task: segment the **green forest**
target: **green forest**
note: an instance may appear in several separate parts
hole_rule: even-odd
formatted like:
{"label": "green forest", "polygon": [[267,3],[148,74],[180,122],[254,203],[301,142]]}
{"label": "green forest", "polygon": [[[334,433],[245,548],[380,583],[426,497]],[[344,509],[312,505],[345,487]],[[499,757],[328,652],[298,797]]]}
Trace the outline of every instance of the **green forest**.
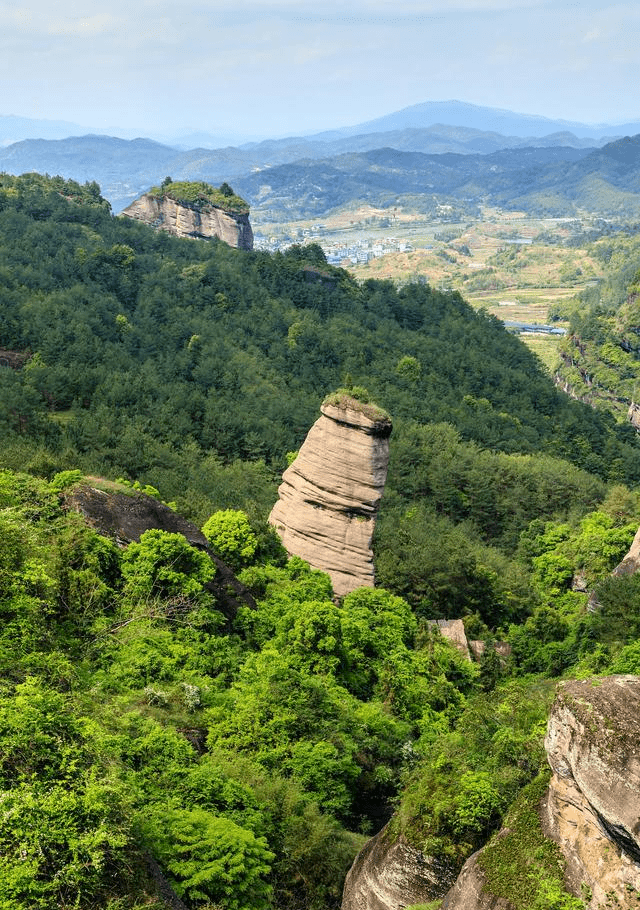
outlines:
{"label": "green forest", "polygon": [[[0,177],[0,612],[0,910],[160,910],[179,901],[190,910],[332,910],[340,906],[344,877],[357,852],[385,823],[454,874],[512,812],[524,817],[547,772],[542,740],[554,687],[559,677],[640,671],[640,583],[636,577],[610,578],[640,525],[640,444],[632,427],[557,390],[536,357],[494,317],[473,310],[457,293],[439,292],[425,284],[359,283],[312,245],[276,254],[235,250],[222,243],[175,238],[129,219],[114,218],[97,185],[32,175]],[[374,539],[377,586],[334,598],[329,577],[286,553],[267,522],[282,472],[303,441],[325,397],[340,387],[366,394],[393,418],[388,479]],[[181,535],[150,529],[126,548],[93,530],[67,505],[70,492],[84,484],[152,495],[195,524],[252,597],[233,611],[215,593],[216,564]],[[578,910],[582,902],[563,893],[561,868],[532,844],[531,824],[518,857],[530,890],[511,896],[518,910]],[[462,618],[469,638],[485,642],[478,662],[466,661],[429,621]],[[640,264],[623,263],[625,294]],[[587,611],[587,591],[594,591],[600,608]],[[510,658],[499,657],[497,643],[510,645]]]}

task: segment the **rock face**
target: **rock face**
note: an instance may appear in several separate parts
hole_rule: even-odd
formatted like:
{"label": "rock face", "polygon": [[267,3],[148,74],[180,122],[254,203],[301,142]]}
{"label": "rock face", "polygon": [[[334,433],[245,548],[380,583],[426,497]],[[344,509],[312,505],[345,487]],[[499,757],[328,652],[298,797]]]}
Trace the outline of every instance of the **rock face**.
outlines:
{"label": "rock face", "polygon": [[477,851],[467,860],[453,886],[446,894],[441,906],[441,910],[512,910],[512,905],[505,899],[496,897],[485,889],[485,876],[477,861],[481,851]]}
{"label": "rock face", "polygon": [[[584,900],[587,910],[629,910],[640,906],[640,676],[618,676],[592,680],[572,681],[561,684],[549,720],[545,745],[553,776],[540,808],[540,818],[543,833],[557,843],[565,861],[565,884],[568,891]],[[497,898],[486,889],[484,874],[478,862],[480,851],[468,860],[455,883],[443,900],[442,910],[508,910],[512,905],[506,900]],[[497,837],[503,836],[510,830],[506,827]]]}
{"label": "rock face", "polygon": [[208,239],[216,237],[233,247],[248,250],[253,249],[253,234],[247,213],[238,213],[227,211],[212,205],[193,205],[177,202],[168,196],[159,197],[145,194],[122,211],[122,215],[138,220],[177,236]]}
{"label": "rock face", "polygon": [[342,399],[338,405],[323,404],[320,417],[312,427],[295,460],[284,473],[278,500],[268,520],[276,528],[287,551],[304,559],[313,567],[329,573],[336,595],[341,596],[358,587],[375,585],[371,543],[378,507],[386,479],[389,454],[388,440],[391,430],[391,421],[375,409],[350,399]]}
{"label": "rock face", "polygon": [[[620,577],[635,574],[640,567],[640,527],[636,534],[628,552],[620,563],[615,567],[611,573],[612,577]],[[588,611],[593,612],[599,609],[599,603],[595,591],[591,591],[588,601]]]}
{"label": "rock face", "polygon": [[428,624],[437,627],[443,637],[450,641],[465,658],[470,661],[471,657],[469,646],[463,622],[460,619],[456,620],[438,619],[440,620],[429,620]]}
{"label": "rock face", "polygon": [[594,680],[572,681],[561,685],[550,717],[545,745],[553,774],[544,809],[543,822],[546,833],[558,843],[567,863],[567,886],[578,896],[583,882],[592,893],[588,908],[613,905],[620,910],[638,906],[640,902],[640,676],[615,676]]}
{"label": "rock face", "polygon": [[206,551],[216,566],[216,574],[208,586],[216,598],[217,604],[227,617],[232,617],[240,606],[256,607],[255,601],[249,591],[235,576],[231,569],[210,549],[208,540],[197,527],[159,501],[142,493],[128,494],[95,488],[86,483],[65,492],[64,499],[66,507],[81,514],[89,526],[104,536],[112,538],[121,548],[134,541],[139,541],[142,534],[148,529],[158,529],[171,533],[181,533],[192,546]]}
{"label": "rock face", "polygon": [[342,910],[397,910],[413,904],[425,903],[438,897],[453,879],[451,871],[442,864],[428,857],[406,843],[402,838],[396,839],[391,835],[387,826],[366,844],[357,857],[346,878],[343,893]]}

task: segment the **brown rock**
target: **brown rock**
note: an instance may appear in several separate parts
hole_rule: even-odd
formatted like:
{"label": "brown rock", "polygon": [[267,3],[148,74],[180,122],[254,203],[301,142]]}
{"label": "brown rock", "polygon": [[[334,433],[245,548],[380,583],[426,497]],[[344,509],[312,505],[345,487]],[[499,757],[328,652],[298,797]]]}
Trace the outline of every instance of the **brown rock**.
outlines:
{"label": "brown rock", "polygon": [[442,895],[454,877],[452,871],[442,863],[426,856],[405,842],[402,836],[395,839],[387,826],[368,842],[356,858],[346,878],[343,893],[342,910],[399,910],[409,905],[428,902]]}
{"label": "brown rock", "polygon": [[253,234],[248,214],[227,211],[209,204],[189,204],[177,202],[168,196],[158,197],[146,193],[123,210],[122,215],[145,223],[176,236],[209,239],[216,237],[233,247],[249,250],[253,249]]}
{"label": "brown rock", "polygon": [[613,676],[600,679],[573,681],[561,684],[550,716],[545,744],[553,775],[543,810],[543,825],[546,833],[558,843],[567,863],[567,886],[579,897],[583,883],[592,892],[589,908],[605,906],[609,895],[615,895],[615,906],[621,910],[638,906],[640,899],[640,676]]}
{"label": "brown rock", "polygon": [[640,428],[640,405],[632,401],[629,407],[627,415],[627,419],[636,430]]}
{"label": "brown rock", "polygon": [[323,404],[320,417],[310,430],[295,460],[284,473],[278,499],[269,518],[289,554],[301,557],[313,567],[329,573],[336,594],[341,596],[360,586],[374,586],[374,570],[371,543],[379,502],[385,485],[389,454],[388,440],[391,430],[391,421],[376,410],[349,399],[339,405]]}
{"label": "brown rock", "polygon": [[216,566],[216,574],[208,587],[215,596],[219,608],[229,617],[234,616],[239,606],[256,607],[255,601],[249,591],[236,577],[232,571],[210,548],[208,540],[198,528],[158,500],[139,492],[125,493],[97,488],[83,483],[64,494],[65,506],[81,514],[88,526],[104,536],[110,537],[121,547],[139,539],[146,530],[158,529],[171,533],[181,533],[192,546],[206,551]]}

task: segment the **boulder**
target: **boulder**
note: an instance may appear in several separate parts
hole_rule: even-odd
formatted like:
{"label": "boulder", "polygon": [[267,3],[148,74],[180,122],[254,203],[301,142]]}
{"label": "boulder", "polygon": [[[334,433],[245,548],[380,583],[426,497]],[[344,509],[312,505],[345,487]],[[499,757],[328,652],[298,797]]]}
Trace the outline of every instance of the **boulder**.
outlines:
{"label": "boulder", "polygon": [[466,861],[455,882],[443,899],[441,910],[511,910],[512,904],[504,898],[499,898],[491,894],[485,887],[485,875],[477,860],[482,851],[477,851]]}
{"label": "boulder", "polygon": [[288,553],[302,558],[313,567],[329,574],[336,595],[342,596],[361,586],[374,587],[374,570],[371,543],[378,507],[385,485],[389,455],[389,436],[392,428],[390,419],[377,408],[344,397],[336,403],[324,403],[321,408],[321,416],[311,428],[295,460],[284,473],[278,499],[269,518]]}
{"label": "boulder", "polygon": [[443,618],[438,620],[429,620],[428,624],[438,628],[442,636],[452,643],[464,658],[470,661],[471,657],[469,646],[470,644],[467,639],[464,625],[462,619],[448,620]]}
{"label": "boulder", "polygon": [[388,825],[368,842],[356,858],[346,878],[343,893],[342,910],[397,910],[413,904],[425,903],[439,897],[454,878],[451,870],[442,863],[424,855],[418,850],[406,843],[402,836],[394,837]]}
{"label": "boulder", "polygon": [[[640,676],[620,676],[567,682],[560,685],[549,719],[545,744],[553,775],[538,810],[543,834],[557,843],[564,862],[565,887],[572,894],[584,900],[586,910],[631,910],[640,906]],[[505,899],[491,894],[482,871],[482,849],[468,860],[455,883],[443,900],[442,910],[508,910],[512,905]],[[497,838],[513,836],[508,820]]]}

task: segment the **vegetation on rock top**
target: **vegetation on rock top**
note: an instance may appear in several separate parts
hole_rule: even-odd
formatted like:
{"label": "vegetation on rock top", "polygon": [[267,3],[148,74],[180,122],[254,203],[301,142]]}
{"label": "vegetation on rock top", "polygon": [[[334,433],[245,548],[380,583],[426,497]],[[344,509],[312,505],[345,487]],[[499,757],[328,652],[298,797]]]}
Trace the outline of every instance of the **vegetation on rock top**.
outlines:
{"label": "vegetation on rock top", "polygon": [[342,410],[350,409],[362,414],[370,420],[383,424],[391,424],[391,419],[388,413],[372,401],[366,389],[358,387],[340,388],[326,396],[322,404],[332,406]]}
{"label": "vegetation on rock top", "polygon": [[236,194],[226,181],[218,189],[203,181],[174,181],[170,178],[166,178],[160,186],[155,186],[149,190],[149,195],[160,197],[166,196],[181,204],[202,207],[212,206],[227,211],[239,214],[246,214],[250,210],[247,202]]}

